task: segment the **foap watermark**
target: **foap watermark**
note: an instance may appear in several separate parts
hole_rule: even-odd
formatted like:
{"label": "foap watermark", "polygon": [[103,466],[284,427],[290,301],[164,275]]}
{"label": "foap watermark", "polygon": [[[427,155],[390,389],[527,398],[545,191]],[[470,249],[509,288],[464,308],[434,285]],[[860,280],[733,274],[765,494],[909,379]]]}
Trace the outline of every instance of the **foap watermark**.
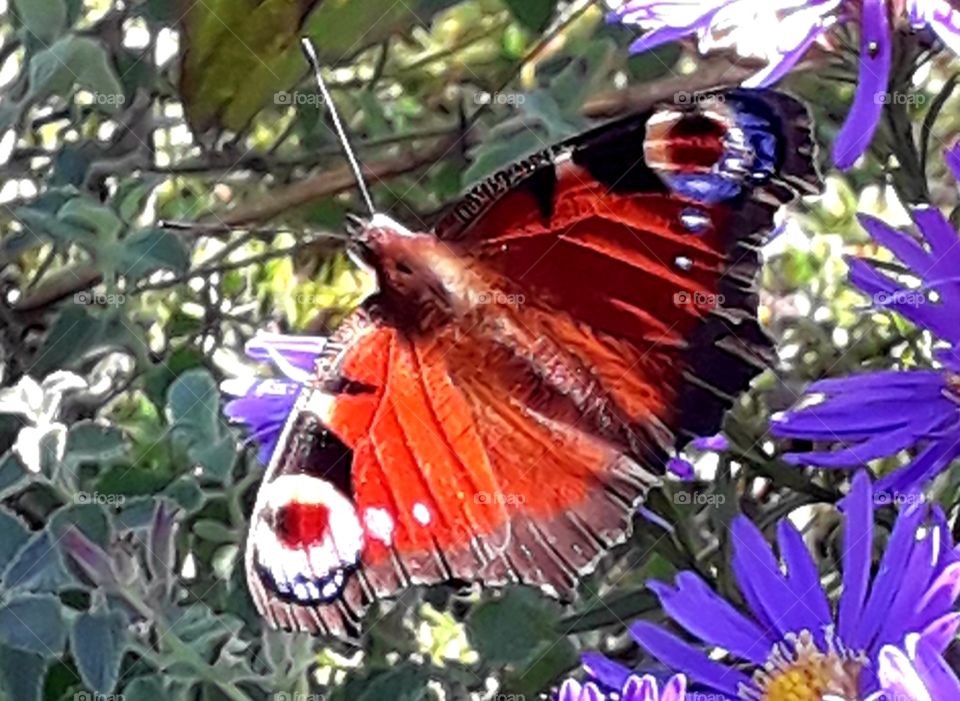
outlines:
{"label": "foap watermark", "polygon": [[893,292],[879,292],[873,296],[873,303],[877,306],[888,306],[895,305],[899,306],[920,307],[925,305],[929,302],[926,296],[922,291],[908,290],[902,290]]}
{"label": "foap watermark", "polygon": [[874,96],[875,104],[892,105],[923,106],[927,100],[927,96],[922,93],[911,93],[895,91],[880,93]]}
{"label": "foap watermark", "polygon": [[98,492],[79,492],[75,497],[76,503],[81,505],[90,504],[94,504],[106,506],[119,507],[125,503],[126,499],[125,495],[115,494],[106,494]]}
{"label": "foap watermark", "polygon": [[290,692],[277,692],[271,696],[271,701],[327,701],[326,695],[314,693]]}
{"label": "foap watermark", "polygon": [[475,503],[480,504],[495,504],[499,505],[512,504],[522,504],[526,502],[526,498],[524,494],[511,493],[491,492],[480,491],[475,494],[474,499]]}
{"label": "foap watermark", "polygon": [[726,97],[722,94],[701,93],[686,91],[679,91],[673,94],[674,102],[678,105],[695,105],[701,107],[709,107],[711,104],[719,106],[725,103]]}
{"label": "foap watermark", "polygon": [[286,92],[282,91],[274,94],[274,104],[278,106],[306,106],[319,107],[323,105],[323,99],[320,94],[313,92],[300,92],[302,91]]}
{"label": "foap watermark", "polygon": [[75,294],[73,300],[75,304],[82,305],[110,306],[112,307],[125,305],[125,295],[118,293],[103,293],[91,291],[82,291]]}
{"label": "foap watermark", "polygon": [[92,103],[99,106],[116,107],[122,107],[126,102],[126,96],[121,93],[92,93]]}
{"label": "foap watermark", "polygon": [[120,693],[116,694],[104,694],[97,692],[81,691],[83,692],[78,692],[73,695],[73,701],[125,701],[125,695]]}
{"label": "foap watermark", "polygon": [[522,306],[525,302],[525,296],[522,294],[507,294],[500,292],[480,292],[475,297],[475,303],[478,305],[505,305],[515,307]]}
{"label": "foap watermark", "polygon": [[709,506],[717,507],[726,503],[726,496],[722,494],[718,494],[709,492],[693,491],[682,491],[675,494],[673,498],[673,502],[678,505]]}
{"label": "foap watermark", "polygon": [[492,93],[481,91],[474,94],[474,103],[480,105],[505,105],[518,106],[524,104],[526,100],[526,96],[522,93],[514,92],[496,92]]}
{"label": "foap watermark", "polygon": [[694,292],[682,291],[674,294],[673,301],[675,306],[686,306],[709,307],[711,308],[721,306],[725,303],[725,297],[721,294],[712,294],[696,291]]}
{"label": "foap watermark", "polygon": [[909,494],[911,493],[899,493],[895,494],[880,492],[874,494],[874,503],[879,506],[893,505],[899,507],[908,507],[916,505],[924,505],[928,503],[927,497],[921,493]]}

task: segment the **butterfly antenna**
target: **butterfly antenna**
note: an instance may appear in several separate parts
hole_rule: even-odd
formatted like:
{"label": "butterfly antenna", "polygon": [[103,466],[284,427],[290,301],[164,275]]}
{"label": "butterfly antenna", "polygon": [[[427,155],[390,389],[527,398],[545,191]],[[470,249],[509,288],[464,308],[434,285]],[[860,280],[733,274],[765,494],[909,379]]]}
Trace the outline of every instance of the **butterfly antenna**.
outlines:
{"label": "butterfly antenna", "polygon": [[324,101],[327,106],[339,140],[353,173],[364,202],[372,217],[376,212],[369,190],[365,182],[360,164],[350,143],[329,90],[321,74],[320,64],[314,44],[310,39],[305,37],[300,40],[307,59],[314,73],[316,81]]}

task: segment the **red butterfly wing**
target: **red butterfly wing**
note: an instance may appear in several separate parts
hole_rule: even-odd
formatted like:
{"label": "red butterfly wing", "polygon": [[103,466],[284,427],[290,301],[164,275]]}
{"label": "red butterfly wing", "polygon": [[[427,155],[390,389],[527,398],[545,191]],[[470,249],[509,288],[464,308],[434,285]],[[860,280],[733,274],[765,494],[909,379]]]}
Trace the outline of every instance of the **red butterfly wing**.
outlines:
{"label": "red butterfly wing", "polygon": [[771,227],[776,206],[815,183],[804,111],[782,95],[737,93],[717,110],[669,108],[597,130],[518,164],[477,188],[438,226],[437,237],[411,234],[398,226],[376,226],[365,241],[382,289],[336,333],[320,366],[316,386],[302,392],[261,488],[247,552],[248,575],[257,605],[276,626],[352,635],[365,606],[410,584],[446,581],[525,582],[566,598],[604,550],[627,537],[634,508],[655,480],[679,435],[713,433],[732,398],[754,375],[767,343],[755,319],[756,244]]}

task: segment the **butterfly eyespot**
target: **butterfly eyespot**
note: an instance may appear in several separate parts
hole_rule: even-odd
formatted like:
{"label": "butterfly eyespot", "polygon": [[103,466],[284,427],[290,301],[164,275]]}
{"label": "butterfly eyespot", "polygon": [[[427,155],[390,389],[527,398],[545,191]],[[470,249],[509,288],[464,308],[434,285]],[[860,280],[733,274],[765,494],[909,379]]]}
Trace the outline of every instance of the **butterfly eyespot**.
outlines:
{"label": "butterfly eyespot", "polygon": [[700,234],[709,229],[711,222],[709,215],[701,209],[691,207],[683,210],[680,215],[680,219],[683,226],[691,233],[696,234]]}
{"label": "butterfly eyespot", "polygon": [[679,268],[684,271],[688,271],[692,269],[693,265],[693,261],[689,258],[685,256],[679,256],[675,258],[675,265]]}
{"label": "butterfly eyespot", "polygon": [[256,568],[265,584],[279,595],[299,602],[326,601],[338,595],[346,580],[346,574],[358,563],[364,542],[364,532],[352,503],[329,482],[306,474],[282,476],[267,484],[252,533]]}

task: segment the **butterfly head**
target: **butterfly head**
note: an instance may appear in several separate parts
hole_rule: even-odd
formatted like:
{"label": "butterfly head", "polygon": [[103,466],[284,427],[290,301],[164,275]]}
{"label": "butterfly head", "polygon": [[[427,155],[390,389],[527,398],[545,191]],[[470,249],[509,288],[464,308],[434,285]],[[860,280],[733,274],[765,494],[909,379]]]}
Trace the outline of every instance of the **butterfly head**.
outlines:
{"label": "butterfly head", "polygon": [[376,277],[379,305],[400,323],[421,326],[426,316],[436,320],[438,312],[449,313],[453,304],[453,296],[463,275],[456,257],[435,235],[411,231],[386,215],[377,214],[367,221],[356,220],[349,246],[351,257],[363,268]]}

